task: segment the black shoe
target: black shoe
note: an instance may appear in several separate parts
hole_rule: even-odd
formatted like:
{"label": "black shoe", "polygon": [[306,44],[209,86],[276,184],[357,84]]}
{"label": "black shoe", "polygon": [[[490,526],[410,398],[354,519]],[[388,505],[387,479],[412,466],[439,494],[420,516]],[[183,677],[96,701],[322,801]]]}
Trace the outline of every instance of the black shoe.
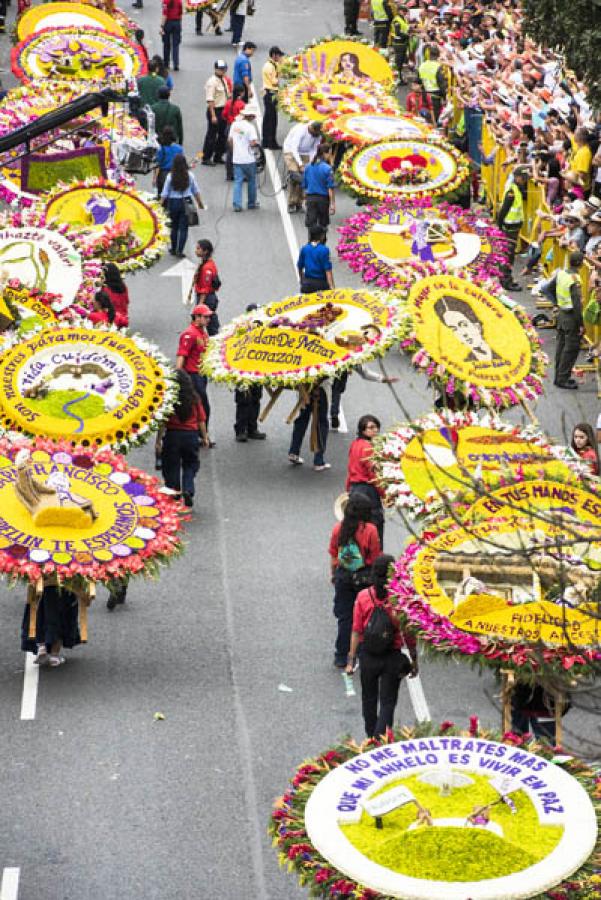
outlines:
{"label": "black shoe", "polygon": [[162,460],[160,456],[156,456],[158,457],[155,457],[155,470],[158,471],[162,471]]}
{"label": "black shoe", "polygon": [[214,164],[215,165],[225,165],[226,163],[225,159],[222,157],[218,158],[215,158],[213,162]]}
{"label": "black shoe", "polygon": [[520,284],[514,281],[506,282],[502,285],[505,290],[509,291],[518,292],[522,289]]}
{"label": "black shoe", "polygon": [[202,36],[203,34],[204,33],[200,30],[196,30],[196,32],[195,32],[197,36]]}
{"label": "black shoe", "polygon": [[555,386],[561,389],[578,390],[579,386],[574,380],[569,380],[563,383],[559,382],[555,382]]}
{"label": "black shoe", "polygon": [[229,182],[233,182],[235,180],[233,176],[226,176],[226,178],[225,180]]}
{"label": "black shoe", "polygon": [[169,250],[169,254],[173,256],[177,256],[177,252],[173,249],[170,248]]}
{"label": "black shoe", "polygon": [[217,36],[221,36],[223,33],[222,28],[221,30],[220,26],[217,26],[215,29],[215,35]]}
{"label": "black shoe", "polygon": [[248,433],[248,439],[253,440],[266,440],[266,433],[256,430]]}
{"label": "black shoe", "polygon": [[347,660],[341,660],[334,658],[334,660],[333,665],[337,668],[342,669],[346,668],[347,664]]}
{"label": "black shoe", "polygon": [[337,430],[340,426],[339,416],[337,416],[333,415],[332,417],[331,415],[331,428]]}
{"label": "black shoe", "polygon": [[110,594],[108,600],[107,598],[106,606],[109,611],[113,611],[118,602],[117,599],[114,594]]}
{"label": "black shoe", "polygon": [[183,493],[183,501],[185,506],[189,508],[193,508],[193,498],[191,494],[187,493]]}
{"label": "black shoe", "polygon": [[202,160],[202,165],[213,167],[217,164],[212,160]]}
{"label": "black shoe", "polygon": [[235,435],[235,440],[238,442],[247,442],[248,438],[246,434],[242,433]]}
{"label": "black shoe", "polygon": [[174,71],[179,71],[179,66],[175,66],[173,70]]}

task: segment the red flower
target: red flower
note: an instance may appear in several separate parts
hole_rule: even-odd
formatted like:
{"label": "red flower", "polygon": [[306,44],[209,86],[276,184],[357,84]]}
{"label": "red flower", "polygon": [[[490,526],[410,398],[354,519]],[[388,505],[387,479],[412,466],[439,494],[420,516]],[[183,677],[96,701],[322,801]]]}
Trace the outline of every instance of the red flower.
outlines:
{"label": "red flower", "polygon": [[469,733],[472,737],[476,736],[478,732],[479,726],[479,720],[477,716],[471,716],[470,718]]}
{"label": "red flower", "polygon": [[446,720],[441,724],[440,729],[441,734],[442,734],[451,729],[455,727],[455,723],[449,720]]}

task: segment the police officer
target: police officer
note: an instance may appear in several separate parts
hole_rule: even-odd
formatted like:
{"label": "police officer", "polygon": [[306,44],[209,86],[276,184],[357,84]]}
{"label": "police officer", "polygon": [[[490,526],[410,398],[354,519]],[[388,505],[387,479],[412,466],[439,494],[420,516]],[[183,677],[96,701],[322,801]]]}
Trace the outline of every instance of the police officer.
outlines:
{"label": "police officer", "polygon": [[424,89],[431,99],[435,122],[437,123],[446,93],[447,86],[443,68],[439,60],[440,50],[435,44],[429,47],[429,58],[423,61],[418,68],[418,75],[422,83]]}
{"label": "police officer", "polygon": [[568,269],[558,269],[555,274],[555,303],[558,309],[557,320],[557,334],[554,385],[563,389],[576,390],[579,386],[571,376],[572,370],[578,356],[583,329],[582,306],[582,289],[579,271],[585,256],[579,251],[574,251],[568,256]]}
{"label": "police officer", "polygon": [[520,231],[525,218],[524,207],[524,200],[526,195],[529,173],[527,168],[517,167],[513,174],[513,181],[506,185],[501,206],[498,215],[497,222],[509,241],[508,256],[509,254],[508,268],[502,283],[505,290],[521,290],[520,285],[513,281],[512,270]]}
{"label": "police officer", "polygon": [[388,5],[386,0],[371,0],[371,13],[374,29],[374,45],[382,49],[387,46],[389,29],[390,29],[390,19],[388,13]]}
{"label": "police officer", "polygon": [[357,35],[361,32],[358,31],[357,24],[360,7],[360,0],[344,0],[345,35]]}
{"label": "police officer", "polygon": [[405,84],[403,77],[403,67],[405,64],[409,42],[409,24],[403,13],[403,8],[400,2],[396,4],[395,13],[390,24],[390,41],[396,67],[398,71],[400,84]]}

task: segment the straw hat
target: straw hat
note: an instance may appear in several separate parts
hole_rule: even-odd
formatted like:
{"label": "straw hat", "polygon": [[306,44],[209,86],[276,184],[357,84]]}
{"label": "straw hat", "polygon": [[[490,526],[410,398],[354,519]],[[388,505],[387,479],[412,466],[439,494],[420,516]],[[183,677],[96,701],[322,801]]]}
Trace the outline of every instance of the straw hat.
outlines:
{"label": "straw hat", "polygon": [[334,503],[334,514],[335,518],[339,521],[343,520],[345,511],[349,498],[349,493],[345,491],[340,494],[336,499]]}

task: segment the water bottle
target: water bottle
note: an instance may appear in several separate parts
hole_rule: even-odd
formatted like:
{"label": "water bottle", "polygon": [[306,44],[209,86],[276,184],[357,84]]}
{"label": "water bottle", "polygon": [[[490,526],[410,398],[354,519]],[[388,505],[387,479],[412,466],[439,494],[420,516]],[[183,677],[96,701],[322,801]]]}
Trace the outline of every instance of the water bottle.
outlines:
{"label": "water bottle", "polygon": [[342,676],[345,688],[346,697],[352,697],[356,696],[356,693],[353,682],[353,677],[346,672],[342,672]]}

